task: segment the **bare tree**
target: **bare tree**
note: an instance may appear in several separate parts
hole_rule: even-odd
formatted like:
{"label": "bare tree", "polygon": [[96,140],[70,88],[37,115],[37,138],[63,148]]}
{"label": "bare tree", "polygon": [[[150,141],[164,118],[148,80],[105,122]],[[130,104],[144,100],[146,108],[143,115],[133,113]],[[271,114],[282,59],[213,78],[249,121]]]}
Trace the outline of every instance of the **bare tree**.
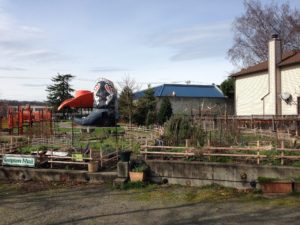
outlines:
{"label": "bare tree", "polygon": [[249,66],[268,59],[268,42],[272,34],[278,34],[282,41],[282,47],[283,51],[298,49],[300,48],[300,13],[298,9],[292,9],[287,2],[280,5],[273,2],[268,5],[262,5],[260,1],[256,0],[244,0],[244,5],[245,11],[244,15],[237,17],[233,23],[234,40],[233,45],[228,51],[228,56],[232,63],[238,66]]}
{"label": "bare tree", "polygon": [[126,87],[130,88],[133,92],[140,90],[141,87],[138,84],[135,80],[135,79],[131,77],[128,73],[125,73],[125,76],[120,83],[119,81],[118,83],[122,90],[123,89]]}

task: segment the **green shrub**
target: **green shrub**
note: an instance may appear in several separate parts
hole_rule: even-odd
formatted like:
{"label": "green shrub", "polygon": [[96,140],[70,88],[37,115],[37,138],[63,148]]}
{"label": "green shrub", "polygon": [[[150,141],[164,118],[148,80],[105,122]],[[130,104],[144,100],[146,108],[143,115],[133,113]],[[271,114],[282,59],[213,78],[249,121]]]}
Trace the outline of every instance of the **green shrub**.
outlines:
{"label": "green shrub", "polygon": [[190,116],[182,115],[173,115],[165,124],[165,138],[170,144],[174,145],[178,145],[185,142],[185,139],[191,139],[192,143],[191,144],[199,146],[203,146],[205,142],[206,133],[205,132],[200,126],[196,126],[192,124],[192,119]]}
{"label": "green shrub", "polygon": [[276,179],[277,181],[277,178],[265,177],[258,177],[258,179],[257,179],[260,184],[269,183],[271,183],[275,181]]}
{"label": "green shrub", "polygon": [[144,165],[139,165],[134,167],[134,168],[131,169],[132,172],[142,172],[146,171],[148,167],[146,166],[148,165],[142,164]]}

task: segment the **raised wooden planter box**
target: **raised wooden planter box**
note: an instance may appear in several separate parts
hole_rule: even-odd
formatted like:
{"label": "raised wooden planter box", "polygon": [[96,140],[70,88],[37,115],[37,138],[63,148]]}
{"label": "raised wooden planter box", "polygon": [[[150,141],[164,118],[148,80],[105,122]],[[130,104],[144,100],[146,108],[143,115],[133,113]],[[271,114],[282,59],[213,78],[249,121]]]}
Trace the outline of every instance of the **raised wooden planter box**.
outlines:
{"label": "raised wooden planter box", "polygon": [[138,181],[142,182],[144,179],[144,172],[129,172],[130,181],[135,182],[140,182]]}
{"label": "raised wooden planter box", "polygon": [[[273,182],[268,182],[260,184],[263,193],[289,193],[293,191],[292,184],[292,182],[290,181],[271,181]],[[299,191],[300,189],[300,182],[299,184]]]}

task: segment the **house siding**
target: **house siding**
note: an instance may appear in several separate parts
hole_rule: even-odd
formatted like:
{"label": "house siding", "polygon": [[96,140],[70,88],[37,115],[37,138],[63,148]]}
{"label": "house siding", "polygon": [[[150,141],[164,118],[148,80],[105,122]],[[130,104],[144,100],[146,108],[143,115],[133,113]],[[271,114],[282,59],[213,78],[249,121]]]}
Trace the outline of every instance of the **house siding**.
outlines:
{"label": "house siding", "polygon": [[292,99],[291,103],[288,104],[283,101],[282,102],[282,114],[285,115],[297,115],[297,98],[300,97],[300,67],[299,65],[295,65],[295,66],[284,68],[281,71],[281,82],[282,88],[281,86],[282,93],[287,92],[291,94],[293,98]]}
{"label": "house siding", "polygon": [[[264,105],[261,99],[264,96],[268,93],[268,73],[266,72],[262,73],[253,74],[246,76],[237,77],[235,83],[236,90],[235,95],[236,109],[236,113],[238,116],[249,115],[264,115]],[[274,113],[275,108],[274,104],[275,102],[270,93],[269,95],[265,97],[265,114],[269,114]],[[270,90],[270,92],[275,90]],[[273,106],[271,105],[273,101]]]}

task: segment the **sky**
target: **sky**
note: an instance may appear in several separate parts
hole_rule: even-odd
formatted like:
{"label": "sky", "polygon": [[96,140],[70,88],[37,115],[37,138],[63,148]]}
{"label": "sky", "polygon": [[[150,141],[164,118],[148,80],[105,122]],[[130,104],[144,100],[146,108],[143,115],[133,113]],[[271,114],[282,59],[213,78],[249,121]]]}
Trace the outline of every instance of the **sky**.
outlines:
{"label": "sky", "polygon": [[[229,61],[227,57],[227,50],[231,47],[233,38],[232,23],[236,17],[243,14],[243,0],[237,0],[92,0],[0,0],[0,99],[29,100],[45,101],[47,96],[46,87],[51,84],[51,77],[59,74],[71,74],[77,77],[71,82],[75,90],[83,89],[92,90],[96,80],[103,77],[113,81],[119,90],[123,80],[128,76],[135,80],[140,88],[144,88],[149,84],[155,86],[165,83],[184,83],[191,80],[191,84],[220,84],[235,68]],[[300,0],[290,0],[290,6],[300,8]],[[272,2],[266,0],[262,3]],[[278,4],[284,1],[278,0]]]}

